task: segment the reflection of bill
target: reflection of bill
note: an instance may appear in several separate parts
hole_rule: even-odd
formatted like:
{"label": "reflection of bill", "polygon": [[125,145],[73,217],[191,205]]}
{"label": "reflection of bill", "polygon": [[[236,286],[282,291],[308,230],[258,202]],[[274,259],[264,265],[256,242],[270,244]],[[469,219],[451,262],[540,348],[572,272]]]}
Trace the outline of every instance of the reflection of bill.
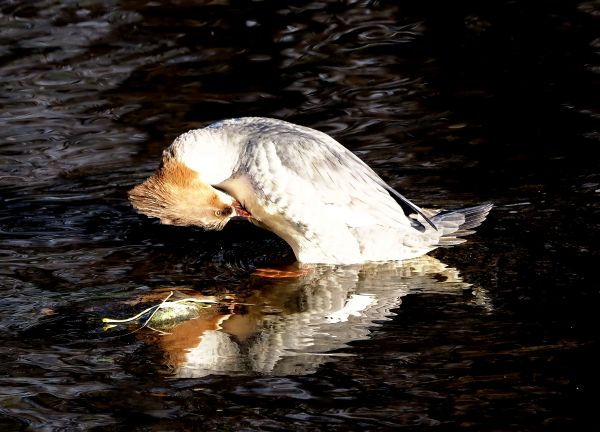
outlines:
{"label": "reflection of bill", "polygon": [[170,367],[178,377],[196,377],[217,373],[244,373],[299,374],[313,372],[317,366],[337,355],[345,355],[335,352],[352,341],[369,338],[370,327],[392,315],[391,309],[398,307],[404,294],[419,292],[461,294],[466,290],[472,290],[474,302],[489,309],[489,302],[482,290],[474,289],[462,281],[457,271],[428,256],[400,263],[371,264],[351,266],[316,266],[302,276],[294,279],[252,279],[235,298],[246,305],[228,308],[218,305],[207,307],[195,318],[169,328],[168,333],[152,338],[164,352]]}

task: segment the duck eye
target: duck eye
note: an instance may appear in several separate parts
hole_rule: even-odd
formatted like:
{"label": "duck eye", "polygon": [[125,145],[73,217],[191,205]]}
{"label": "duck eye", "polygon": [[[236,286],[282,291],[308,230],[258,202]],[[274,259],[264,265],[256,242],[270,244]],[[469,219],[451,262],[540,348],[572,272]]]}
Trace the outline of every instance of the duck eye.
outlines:
{"label": "duck eye", "polygon": [[233,207],[223,207],[225,208],[218,209],[214,211],[215,216],[220,217],[226,217],[231,216],[234,211]]}

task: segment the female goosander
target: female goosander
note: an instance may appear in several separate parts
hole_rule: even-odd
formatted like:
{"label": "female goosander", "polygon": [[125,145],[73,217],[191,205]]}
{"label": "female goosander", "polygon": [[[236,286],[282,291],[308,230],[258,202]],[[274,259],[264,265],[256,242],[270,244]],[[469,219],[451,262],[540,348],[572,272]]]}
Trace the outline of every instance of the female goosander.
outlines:
{"label": "female goosander", "polygon": [[180,135],[163,153],[160,166],[155,174],[129,192],[130,201],[140,213],[160,219],[161,223],[186,226],[192,225],[211,230],[220,230],[232,217],[240,216],[257,225],[272,231],[289,243],[299,263],[351,264],[372,261],[404,260],[420,256],[437,247],[455,245],[465,241],[462,237],[467,235],[485,219],[493,205],[487,204],[461,209],[437,212],[419,208],[388,185],[360,159],[328,135],[313,129],[270,118],[248,117],[221,121]]}

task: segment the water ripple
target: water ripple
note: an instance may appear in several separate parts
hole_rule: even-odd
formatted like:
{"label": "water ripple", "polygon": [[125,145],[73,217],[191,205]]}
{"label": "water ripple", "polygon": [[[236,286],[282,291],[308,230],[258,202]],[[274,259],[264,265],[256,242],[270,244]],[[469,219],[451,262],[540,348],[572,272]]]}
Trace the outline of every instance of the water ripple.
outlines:
{"label": "water ripple", "polygon": [[[475,429],[573,429],[594,392],[586,378],[594,372],[597,252],[598,188],[594,99],[596,33],[590,30],[598,11],[593,2],[496,2],[431,8],[418,2],[250,1],[35,0],[0,4],[0,257],[0,425],[10,430],[179,430],[268,429],[333,430],[460,426]],[[221,118],[267,114],[327,131],[357,153],[395,187],[421,203],[451,206],[493,198],[498,204],[490,222],[467,247],[436,251],[436,256],[461,270],[442,264],[399,269],[319,269],[313,276],[276,281],[252,275],[257,268],[290,264],[291,254],[286,244],[262,231],[233,223],[220,233],[162,226],[135,213],[127,203],[127,190],[154,170],[163,147],[177,134]],[[205,308],[204,314],[168,337],[127,328],[105,333],[100,317],[133,314],[140,305],[179,288],[241,304]]]}

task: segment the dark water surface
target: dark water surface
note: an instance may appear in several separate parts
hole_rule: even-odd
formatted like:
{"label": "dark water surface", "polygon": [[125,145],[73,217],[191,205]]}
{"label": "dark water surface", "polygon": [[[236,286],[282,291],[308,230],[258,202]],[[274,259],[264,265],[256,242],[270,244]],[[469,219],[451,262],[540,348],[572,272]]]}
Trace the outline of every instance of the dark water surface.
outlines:
{"label": "dark water surface", "polygon": [[[232,430],[390,430],[394,428],[479,431],[576,430],[588,421],[598,428],[598,241],[599,201],[598,62],[600,7],[595,1],[320,1],[46,1],[0,2],[0,430],[109,430],[113,431]],[[430,257],[401,264],[317,268],[298,278],[272,279],[253,275],[256,268],[290,263],[288,247],[268,233],[237,223],[220,233],[164,226],[134,213],[125,192],[155,169],[162,148],[180,133],[218,119],[245,115],[278,117],[328,132],[362,157],[391,184],[420,205],[450,207],[492,200],[497,208],[467,245],[433,252]],[[195,318],[163,333],[137,325],[103,329],[102,317],[125,318],[163,300],[170,293],[218,301],[198,309]]]}

